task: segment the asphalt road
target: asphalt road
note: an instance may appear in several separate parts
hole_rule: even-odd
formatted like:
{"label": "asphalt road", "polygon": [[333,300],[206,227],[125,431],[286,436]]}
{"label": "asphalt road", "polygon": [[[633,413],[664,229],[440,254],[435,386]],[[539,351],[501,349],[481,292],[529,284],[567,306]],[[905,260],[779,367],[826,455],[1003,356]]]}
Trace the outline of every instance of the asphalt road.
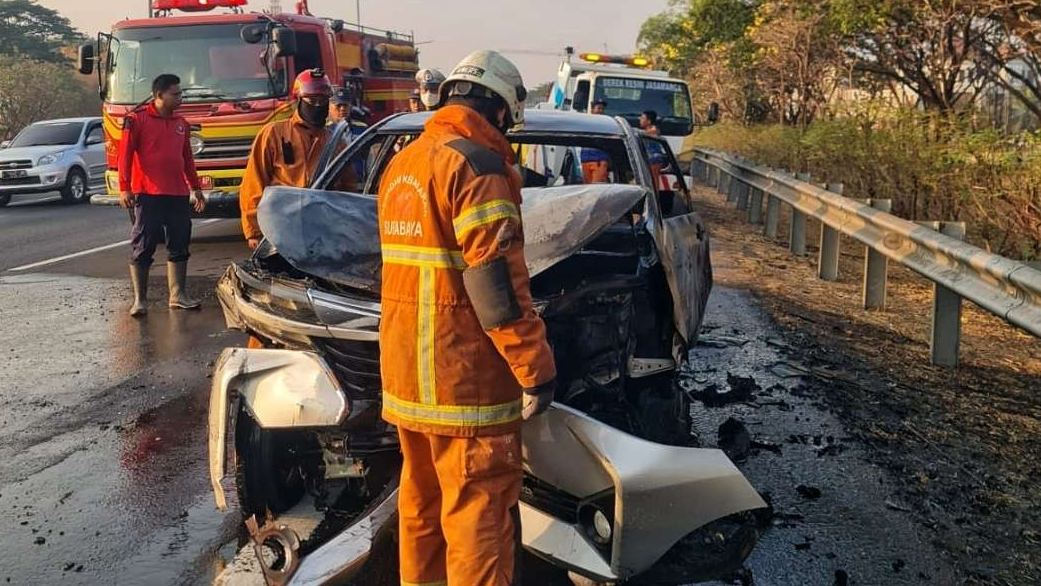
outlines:
{"label": "asphalt road", "polygon": [[[228,332],[211,290],[226,264],[247,254],[235,221],[196,221],[189,289],[206,300],[201,312],[175,312],[164,307],[163,251],[157,254],[149,316],[137,321],[126,314],[129,285],[125,277],[128,224],[124,210],[41,202],[0,208],[0,468],[0,526],[7,528],[0,567],[0,584],[58,585],[95,584],[223,584],[240,544],[240,518],[215,511],[207,475],[205,424],[211,363],[223,347],[244,344],[242,335]],[[720,444],[719,427],[732,417],[747,433],[737,436],[735,459],[753,484],[772,498],[777,514],[763,529],[761,541],[748,563],[758,585],[790,586],[848,584],[950,584],[952,572],[928,541],[892,502],[891,483],[815,396],[824,393],[785,367],[785,342],[749,293],[717,286],[711,300],[702,344],[695,349],[683,383],[691,392],[734,392],[733,376],[754,378],[755,390],[747,397],[712,407],[696,403],[696,431],[704,448]],[[257,583],[257,575],[246,570],[235,583]],[[565,584],[558,576],[537,584]],[[726,268],[728,259],[714,257],[714,264]]]}
{"label": "asphalt road", "polygon": [[129,286],[125,276],[129,225],[126,212],[117,208],[16,201],[0,211],[0,397],[0,526],[7,528],[0,584],[202,584],[210,582],[237,548],[238,517],[215,512],[206,471],[205,426],[210,364],[222,347],[242,344],[241,336],[225,331],[223,318],[212,293],[213,285],[224,266],[247,253],[235,221],[196,221],[190,268],[190,292],[207,299],[203,311],[175,313],[165,307],[164,251],[158,251],[148,319],[139,322],[126,315]]}

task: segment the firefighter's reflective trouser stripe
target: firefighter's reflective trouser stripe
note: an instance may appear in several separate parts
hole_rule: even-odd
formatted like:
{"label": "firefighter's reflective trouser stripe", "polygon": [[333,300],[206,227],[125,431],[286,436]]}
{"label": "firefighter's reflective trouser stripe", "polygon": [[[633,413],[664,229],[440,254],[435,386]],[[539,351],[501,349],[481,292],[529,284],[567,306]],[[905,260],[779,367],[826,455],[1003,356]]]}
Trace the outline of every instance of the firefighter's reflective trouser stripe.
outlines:
{"label": "firefighter's reflective trouser stripe", "polygon": [[402,586],[422,585],[469,586],[511,586],[514,574],[516,536],[512,508],[517,505],[521,485],[520,432],[503,435],[475,437],[452,437],[420,433],[399,428],[399,436],[404,459],[399,492],[400,568]]}
{"label": "firefighter's reflective trouser stripe", "polygon": [[604,183],[608,182],[609,176],[608,161],[594,161],[592,162],[584,162],[581,164],[584,183],[588,184],[599,183]]}

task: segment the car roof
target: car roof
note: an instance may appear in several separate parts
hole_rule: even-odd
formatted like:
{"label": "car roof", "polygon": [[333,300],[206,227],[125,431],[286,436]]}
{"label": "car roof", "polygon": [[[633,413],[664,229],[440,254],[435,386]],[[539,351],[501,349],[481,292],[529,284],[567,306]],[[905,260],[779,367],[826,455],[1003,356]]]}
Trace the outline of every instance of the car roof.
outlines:
{"label": "car roof", "polygon": [[[621,137],[625,135],[621,124],[628,124],[610,116],[542,109],[525,109],[525,123],[519,131],[510,131],[509,135],[548,134],[585,134]],[[391,118],[380,128],[380,132],[399,133],[397,132],[412,133],[421,131],[427,120],[432,116],[432,112],[400,114]]]}
{"label": "car roof", "polygon": [[100,121],[103,119],[100,117],[77,117],[73,118],[67,118],[44,120],[40,120],[33,123],[35,124],[58,123],[81,122],[87,122]]}

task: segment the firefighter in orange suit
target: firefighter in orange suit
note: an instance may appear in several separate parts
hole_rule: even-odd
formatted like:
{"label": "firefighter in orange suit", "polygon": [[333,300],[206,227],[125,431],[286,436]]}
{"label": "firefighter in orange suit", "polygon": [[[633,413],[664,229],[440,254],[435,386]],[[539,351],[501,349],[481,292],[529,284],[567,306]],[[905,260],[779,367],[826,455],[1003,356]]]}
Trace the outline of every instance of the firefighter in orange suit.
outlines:
{"label": "firefighter in orange suit", "polygon": [[534,313],[524,256],[520,204],[521,179],[513,168],[513,154],[503,132],[523,121],[524,86],[517,67],[496,52],[477,51],[462,61],[440,87],[441,106],[426,124],[422,134],[394,157],[380,183],[378,205],[382,252],[382,319],[380,329],[384,419],[397,426],[404,460],[399,493],[401,584],[460,586],[507,586],[512,583],[519,528],[516,511],[522,480],[520,422],[547,409],[554,396],[556,370],[542,320]]}
{"label": "firefighter in orange suit", "polygon": [[257,218],[257,211],[264,188],[275,185],[306,187],[313,174],[332,132],[327,123],[333,87],[323,70],[315,68],[303,72],[297,76],[292,89],[291,97],[296,100],[296,110],[290,119],[267,124],[255,138],[239,192],[239,200],[243,233],[251,249],[256,248],[262,237]]}

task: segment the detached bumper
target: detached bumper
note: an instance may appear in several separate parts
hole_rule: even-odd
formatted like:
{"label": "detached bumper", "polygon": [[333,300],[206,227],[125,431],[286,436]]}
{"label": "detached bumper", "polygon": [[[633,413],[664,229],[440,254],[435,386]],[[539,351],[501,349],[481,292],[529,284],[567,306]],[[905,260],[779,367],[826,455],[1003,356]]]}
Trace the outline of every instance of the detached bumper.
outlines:
{"label": "detached bumper", "polygon": [[[206,204],[205,211],[200,214],[192,213],[193,217],[206,218],[236,218],[240,216],[238,192],[214,191],[203,193]],[[90,201],[92,205],[111,206],[116,206],[120,205],[119,195],[97,194],[91,197]]]}

